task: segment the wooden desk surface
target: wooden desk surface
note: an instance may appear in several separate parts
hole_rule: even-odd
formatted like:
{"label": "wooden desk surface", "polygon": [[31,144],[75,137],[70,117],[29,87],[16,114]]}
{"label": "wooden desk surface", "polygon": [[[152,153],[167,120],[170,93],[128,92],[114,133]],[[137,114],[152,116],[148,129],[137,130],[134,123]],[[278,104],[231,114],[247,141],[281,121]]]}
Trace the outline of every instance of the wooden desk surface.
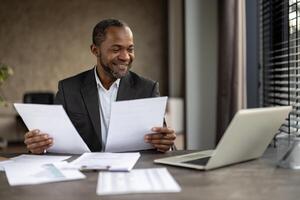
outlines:
{"label": "wooden desk surface", "polygon": [[9,199],[36,200],[44,199],[43,200],[51,199],[78,200],[109,199],[127,200],[140,199],[146,200],[150,199],[195,200],[205,199],[214,200],[239,199],[268,200],[299,199],[300,193],[300,171],[276,168],[276,156],[273,149],[268,149],[263,158],[256,160],[235,165],[206,172],[156,164],[153,163],[153,159],[159,158],[171,155],[182,154],[188,151],[182,151],[170,152],[165,154],[146,152],[143,153],[135,168],[167,167],[169,171],[177,181],[182,188],[181,193],[149,194],[117,195],[113,196],[96,196],[96,189],[98,172],[86,172],[87,179],[76,181],[52,183],[46,184],[27,186],[19,186],[11,187],[8,183],[4,172],[0,172],[0,199],[3,200]]}

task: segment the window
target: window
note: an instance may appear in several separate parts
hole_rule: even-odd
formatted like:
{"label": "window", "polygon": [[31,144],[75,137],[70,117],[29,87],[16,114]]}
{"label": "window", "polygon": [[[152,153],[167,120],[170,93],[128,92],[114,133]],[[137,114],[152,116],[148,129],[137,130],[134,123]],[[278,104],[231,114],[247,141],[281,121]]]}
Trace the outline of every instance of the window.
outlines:
{"label": "window", "polygon": [[291,105],[293,106],[293,110],[286,122],[280,129],[281,132],[292,133],[298,135],[300,132],[300,55],[300,34],[299,30],[300,26],[300,0],[260,0],[260,47],[261,79],[262,106],[270,106]]}

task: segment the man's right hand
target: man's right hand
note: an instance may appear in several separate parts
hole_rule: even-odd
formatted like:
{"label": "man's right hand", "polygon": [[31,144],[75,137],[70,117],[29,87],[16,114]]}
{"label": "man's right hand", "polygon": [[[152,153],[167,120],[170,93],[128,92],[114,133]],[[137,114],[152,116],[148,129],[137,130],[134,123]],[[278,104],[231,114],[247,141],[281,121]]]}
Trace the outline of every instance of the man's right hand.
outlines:
{"label": "man's right hand", "polygon": [[30,131],[25,134],[25,138],[24,143],[25,143],[28,150],[34,154],[40,154],[42,153],[53,145],[53,138],[51,138],[48,134],[40,132],[40,130],[36,129],[31,131]]}

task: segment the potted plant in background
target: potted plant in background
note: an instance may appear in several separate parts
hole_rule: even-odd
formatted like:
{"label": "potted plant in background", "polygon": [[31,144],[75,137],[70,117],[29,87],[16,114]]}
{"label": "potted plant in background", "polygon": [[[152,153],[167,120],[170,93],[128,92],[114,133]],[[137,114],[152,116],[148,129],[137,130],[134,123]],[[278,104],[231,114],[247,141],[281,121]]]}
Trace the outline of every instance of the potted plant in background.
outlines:
{"label": "potted plant in background", "polygon": [[[3,106],[8,106],[8,103],[6,101],[1,87],[4,82],[13,74],[13,72],[12,68],[7,65],[0,62],[0,107]],[[0,149],[6,147],[7,145],[7,141],[0,136]]]}
{"label": "potted plant in background", "polygon": [[10,76],[14,73],[13,72],[12,68],[7,65],[0,62],[0,106],[7,105],[7,104],[4,97],[1,86],[2,86],[2,85],[8,78]]}

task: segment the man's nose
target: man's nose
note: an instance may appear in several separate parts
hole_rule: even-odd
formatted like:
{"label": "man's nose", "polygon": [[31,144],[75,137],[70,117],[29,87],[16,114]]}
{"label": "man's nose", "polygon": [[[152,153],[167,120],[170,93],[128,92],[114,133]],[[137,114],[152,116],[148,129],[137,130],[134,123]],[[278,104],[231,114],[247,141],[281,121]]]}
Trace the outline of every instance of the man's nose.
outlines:
{"label": "man's nose", "polygon": [[119,57],[120,60],[126,61],[130,60],[130,56],[128,52],[126,51],[121,51],[118,57]]}

